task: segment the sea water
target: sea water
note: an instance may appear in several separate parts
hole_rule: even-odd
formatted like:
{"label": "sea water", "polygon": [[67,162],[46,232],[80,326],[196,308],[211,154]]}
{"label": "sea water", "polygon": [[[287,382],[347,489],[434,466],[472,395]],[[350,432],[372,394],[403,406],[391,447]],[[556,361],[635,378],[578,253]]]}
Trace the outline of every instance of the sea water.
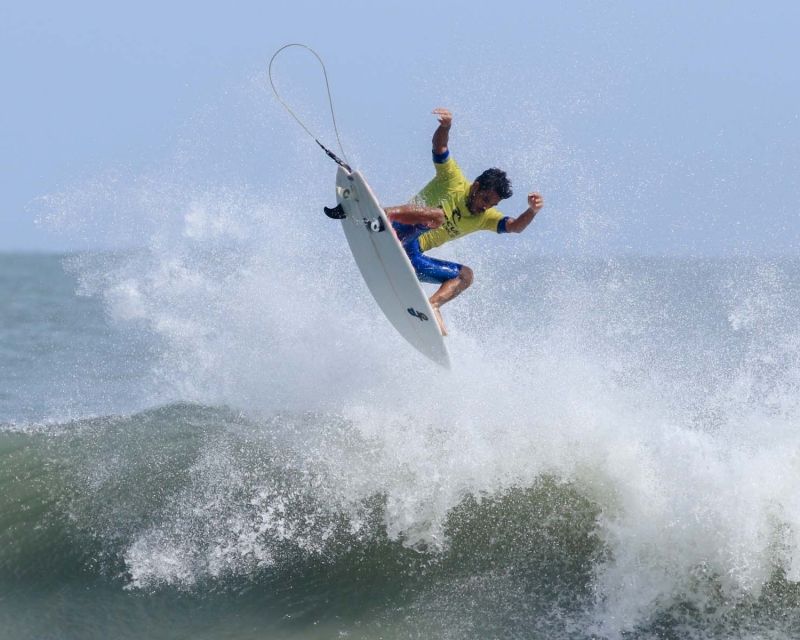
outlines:
{"label": "sea water", "polygon": [[151,242],[127,251],[0,257],[0,638],[800,638],[800,261],[787,258],[556,258],[463,244],[477,283],[444,310],[453,367],[450,372],[426,361],[398,337],[373,303],[340,237],[324,243],[301,225],[291,229],[264,215],[255,235],[272,239],[269,245],[230,236],[224,211],[189,209],[177,242]]}

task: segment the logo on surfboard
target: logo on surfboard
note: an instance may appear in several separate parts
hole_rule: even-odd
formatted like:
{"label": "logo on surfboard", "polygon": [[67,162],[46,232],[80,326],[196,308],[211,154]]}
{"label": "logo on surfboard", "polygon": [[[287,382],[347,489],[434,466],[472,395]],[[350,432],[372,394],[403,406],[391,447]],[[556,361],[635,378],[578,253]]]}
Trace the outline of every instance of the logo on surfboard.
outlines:
{"label": "logo on surfboard", "polygon": [[429,320],[428,316],[424,313],[420,312],[417,311],[412,308],[408,308],[407,310],[409,314],[415,317],[416,317],[422,321],[427,321]]}

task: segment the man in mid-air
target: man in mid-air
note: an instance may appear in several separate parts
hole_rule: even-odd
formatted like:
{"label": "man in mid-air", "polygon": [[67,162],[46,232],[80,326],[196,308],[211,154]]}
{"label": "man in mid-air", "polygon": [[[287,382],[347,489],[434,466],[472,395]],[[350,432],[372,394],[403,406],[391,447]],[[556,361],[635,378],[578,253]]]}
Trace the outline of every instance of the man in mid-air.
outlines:
{"label": "man in mid-air", "polygon": [[430,183],[413,199],[412,204],[384,209],[413,266],[420,281],[441,285],[430,301],[443,335],[448,335],[439,308],[456,297],[472,284],[474,277],[473,271],[467,266],[426,256],[425,252],[464,235],[481,230],[503,233],[520,233],[526,228],[544,205],[543,197],[534,191],[527,196],[528,208],[517,218],[505,216],[494,208],[500,201],[512,197],[511,184],[504,171],[496,168],[487,169],[472,183],[468,182],[450,154],[448,146],[452,115],[448,109],[435,109],[439,124],[433,136],[433,159],[436,175]]}

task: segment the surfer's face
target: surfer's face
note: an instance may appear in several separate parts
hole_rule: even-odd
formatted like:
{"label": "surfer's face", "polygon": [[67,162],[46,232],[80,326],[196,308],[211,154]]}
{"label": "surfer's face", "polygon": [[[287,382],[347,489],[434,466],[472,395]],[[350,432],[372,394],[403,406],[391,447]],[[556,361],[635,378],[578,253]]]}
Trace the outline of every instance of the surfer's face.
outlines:
{"label": "surfer's face", "polygon": [[492,189],[481,190],[477,182],[473,182],[466,203],[469,210],[472,215],[481,215],[489,208],[496,206],[502,200]]}

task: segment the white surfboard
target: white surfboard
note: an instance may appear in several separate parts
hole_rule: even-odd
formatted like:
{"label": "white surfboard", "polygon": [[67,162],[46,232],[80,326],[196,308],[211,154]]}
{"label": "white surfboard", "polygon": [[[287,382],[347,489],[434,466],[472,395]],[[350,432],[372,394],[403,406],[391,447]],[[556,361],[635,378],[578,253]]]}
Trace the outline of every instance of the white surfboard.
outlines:
{"label": "white surfboard", "polygon": [[344,232],[355,260],[370,291],[383,313],[401,335],[421,353],[433,361],[445,367],[450,368],[449,355],[429,301],[401,244],[392,229],[391,224],[365,180],[358,171],[351,173],[340,167],[336,179],[336,190],[337,200],[345,216],[341,221]]}

